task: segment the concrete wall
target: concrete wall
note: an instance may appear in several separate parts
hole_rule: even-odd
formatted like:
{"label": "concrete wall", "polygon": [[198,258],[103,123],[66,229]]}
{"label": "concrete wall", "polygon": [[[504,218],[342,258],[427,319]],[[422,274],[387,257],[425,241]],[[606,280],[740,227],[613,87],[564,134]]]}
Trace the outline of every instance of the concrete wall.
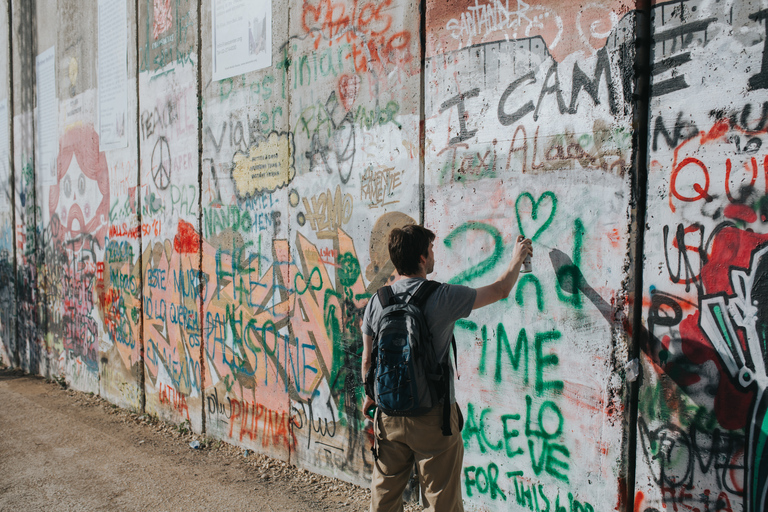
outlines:
{"label": "concrete wall", "polygon": [[[757,2],[694,1],[652,5],[616,0],[589,2],[330,0],[272,1],[271,67],[214,81],[212,3],[186,0],[112,2],[125,10],[127,30],[124,145],[105,149],[103,140],[118,129],[99,120],[99,68],[100,45],[123,27],[102,27],[97,1],[0,1],[0,34],[10,51],[0,56],[0,106],[7,97],[10,152],[0,160],[0,361],[101,395],[122,407],[142,411],[323,474],[364,485],[369,480],[371,427],[362,417],[360,318],[371,295],[394,276],[385,241],[391,227],[418,221],[437,232],[435,280],[478,286],[492,282],[505,268],[518,232],[534,239],[533,272],[522,277],[510,298],[475,313],[457,325],[459,396],[465,417],[464,502],[468,510],[761,510],[765,370],[760,251],[765,229],[768,160],[761,149],[767,112],[763,71],[766,17]],[[53,165],[37,134],[49,118],[35,58],[54,46],[57,141]],[[276,177],[253,174],[264,161],[278,164]],[[643,377],[634,381],[637,355]]]}
{"label": "concrete wall", "polygon": [[768,159],[765,147],[768,98],[765,64],[766,4],[759,2],[709,2],[691,1],[656,5],[653,10],[652,77],[648,142],[649,156],[643,295],[642,359],[646,378],[639,391],[637,454],[637,501],[642,511],[673,507],[683,510],[766,510],[765,406],[766,370],[766,260],[764,255],[768,216]]}

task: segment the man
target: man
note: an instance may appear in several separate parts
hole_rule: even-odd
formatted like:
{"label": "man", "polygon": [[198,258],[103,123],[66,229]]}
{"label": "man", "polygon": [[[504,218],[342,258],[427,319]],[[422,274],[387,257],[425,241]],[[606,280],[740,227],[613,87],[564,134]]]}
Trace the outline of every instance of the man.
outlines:
{"label": "man", "polygon": [[[430,295],[422,310],[431,334],[438,361],[447,362],[451,416],[451,436],[444,436],[441,427],[443,404],[438,404],[423,416],[390,416],[379,410],[373,418],[377,449],[372,478],[372,512],[403,511],[402,494],[407,484],[414,461],[418,466],[422,494],[428,505],[427,510],[435,512],[463,512],[460,476],[463,462],[463,441],[461,435],[461,413],[455,402],[454,379],[449,353],[455,321],[469,315],[472,310],[491,304],[509,295],[518,277],[521,265],[525,257],[532,254],[531,240],[518,236],[511,261],[506,271],[492,284],[475,289],[464,286],[443,284]],[[433,232],[419,225],[411,224],[392,230],[389,239],[389,255],[401,279],[392,284],[392,292],[405,300],[414,294],[434,268],[433,244],[435,237]],[[376,295],[368,302],[363,321],[363,342],[362,373],[364,381],[371,364],[371,355],[376,331],[383,308]],[[375,405],[372,397],[366,396],[364,411]]]}

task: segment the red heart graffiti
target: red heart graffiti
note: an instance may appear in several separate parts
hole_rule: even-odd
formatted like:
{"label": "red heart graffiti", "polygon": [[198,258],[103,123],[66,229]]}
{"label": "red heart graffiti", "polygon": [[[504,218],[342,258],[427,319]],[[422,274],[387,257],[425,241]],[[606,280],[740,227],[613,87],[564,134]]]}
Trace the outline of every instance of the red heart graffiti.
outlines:
{"label": "red heart graffiti", "polygon": [[339,80],[339,96],[346,111],[350,111],[357,97],[360,87],[360,79],[358,75],[343,74]]}

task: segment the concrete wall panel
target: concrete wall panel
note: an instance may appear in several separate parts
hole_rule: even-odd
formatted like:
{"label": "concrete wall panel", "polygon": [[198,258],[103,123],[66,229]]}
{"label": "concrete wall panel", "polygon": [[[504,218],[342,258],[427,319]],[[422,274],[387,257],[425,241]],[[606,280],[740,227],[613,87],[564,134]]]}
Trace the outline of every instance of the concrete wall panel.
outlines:
{"label": "concrete wall panel", "polygon": [[13,243],[14,238],[13,201],[13,186],[11,132],[13,117],[12,113],[13,105],[11,99],[11,55],[10,51],[11,27],[9,20],[9,0],[3,0],[0,4],[0,41],[3,41],[3,49],[0,53],[0,78],[3,84],[0,88],[0,361],[7,365],[12,365],[15,348],[14,316],[15,302],[13,259],[14,252]]}
{"label": "concrete wall panel", "polygon": [[533,273],[523,275],[509,299],[475,312],[457,328],[460,380],[457,385],[458,402],[466,405],[464,484],[465,502],[471,510],[514,510],[576,507],[585,510],[619,506],[627,472],[625,439],[627,394],[622,372],[629,355],[629,338],[620,324],[627,312],[628,248],[630,237],[630,174],[633,155],[631,125],[632,56],[634,17],[621,2],[603,2],[580,8],[567,2],[533,2],[508,12],[500,2],[481,6],[468,2],[432,2],[427,17],[430,55],[425,65],[426,169],[426,226],[436,230],[436,279],[475,287],[492,283],[507,266],[518,233],[534,239]]}
{"label": "concrete wall panel", "polygon": [[104,258],[97,263],[95,287],[99,322],[103,327],[99,341],[99,364],[101,395],[123,407],[140,410],[142,401],[141,376],[142,372],[141,313],[142,296],[140,287],[130,285],[141,282],[142,272],[139,262],[141,234],[151,229],[152,223],[139,223],[139,186],[138,134],[142,124],[136,122],[138,105],[137,86],[137,16],[134,2],[125,1],[128,44],[126,50],[128,83],[126,88],[127,110],[125,127],[127,143],[125,147],[105,151],[109,175],[109,230],[103,241]]}
{"label": "concrete wall panel", "polygon": [[765,330],[764,247],[766,236],[766,152],[764,148],[768,83],[765,78],[766,13],[762,2],[691,2],[657,3],[653,9],[652,79],[649,130],[648,211],[644,273],[644,316],[647,333],[643,343],[644,379],[639,395],[636,509],[765,510],[766,476],[764,469]]}
{"label": "concrete wall panel", "polygon": [[318,375],[300,374],[291,378],[298,392],[290,397],[297,427],[297,461],[313,470],[361,483],[368,479],[372,462],[369,447],[371,432],[361,409],[363,398],[360,374],[361,320],[368,298],[394,273],[381,244],[393,226],[419,220],[419,121],[420,53],[418,4],[414,1],[295,2],[291,14],[290,38],[286,43],[290,60],[290,120],[295,146],[296,177],[291,188],[289,225],[291,248],[292,316],[287,331],[300,347],[308,347],[315,355],[311,364]]}
{"label": "concrete wall panel", "polygon": [[[292,432],[288,382],[289,358],[295,358],[296,350],[283,342],[277,331],[283,331],[287,319],[288,215],[289,158],[292,140],[288,122],[288,93],[286,85],[282,43],[288,35],[288,9],[274,5],[271,12],[271,40],[265,40],[264,50],[271,56],[271,66],[245,74],[213,81],[212,32],[205,29],[202,42],[204,116],[203,121],[203,265],[206,283],[204,296],[205,396],[206,429],[213,435],[231,442],[287,461],[295,444]],[[272,179],[263,174],[268,164],[280,162],[279,178]],[[206,5],[203,14],[203,27],[212,27],[211,5]]]}
{"label": "concrete wall panel", "polygon": [[139,284],[142,288],[146,407],[148,412],[176,422],[187,421],[196,432],[202,431],[202,400],[200,291],[199,182],[198,149],[197,3],[189,0],[175,0],[166,2],[139,2],[139,128],[141,225],[151,227],[142,238],[142,274]]}

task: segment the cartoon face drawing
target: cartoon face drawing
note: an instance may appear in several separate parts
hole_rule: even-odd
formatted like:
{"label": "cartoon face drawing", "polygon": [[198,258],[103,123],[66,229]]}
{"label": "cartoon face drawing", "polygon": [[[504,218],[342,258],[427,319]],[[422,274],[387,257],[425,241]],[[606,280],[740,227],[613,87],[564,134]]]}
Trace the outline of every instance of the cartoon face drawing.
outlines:
{"label": "cartoon face drawing", "polygon": [[58,184],[51,187],[49,206],[51,213],[57,215],[68,237],[86,233],[102,240],[108,230],[110,193],[109,188],[109,173],[105,154],[99,151],[99,138],[93,127],[84,125],[72,128],[61,138],[57,163]]}
{"label": "cartoon face drawing", "polygon": [[97,208],[103,199],[103,195],[99,189],[97,182],[84,174],[75,154],[73,154],[70,164],[60,184],[59,204],[57,211],[61,221],[71,232],[79,232],[84,231],[94,218]]}

